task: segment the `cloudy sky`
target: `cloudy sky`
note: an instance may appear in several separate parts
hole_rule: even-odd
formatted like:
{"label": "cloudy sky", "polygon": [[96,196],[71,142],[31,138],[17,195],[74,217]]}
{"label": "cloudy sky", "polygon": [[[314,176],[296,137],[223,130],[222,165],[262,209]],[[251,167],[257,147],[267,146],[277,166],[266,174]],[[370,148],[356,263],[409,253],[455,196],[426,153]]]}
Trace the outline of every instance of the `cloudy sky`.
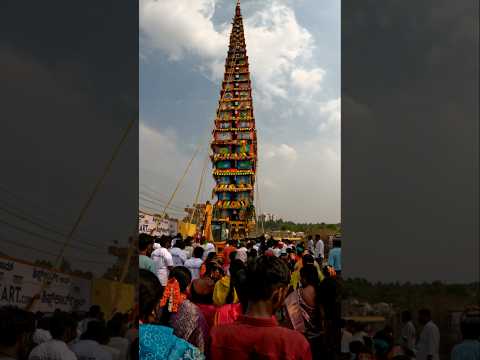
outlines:
{"label": "cloudy sky", "polygon": [[[313,222],[340,222],[340,2],[336,0],[242,0],[247,49],[252,77],[255,115],[259,141],[259,156],[258,177],[260,200],[257,204],[257,211],[274,213],[284,219]],[[160,210],[169,197],[197,146],[201,144],[201,150],[173,202],[172,215],[179,216],[182,207],[193,202],[200,178],[219,97],[220,82],[222,77],[235,1],[231,0],[140,0],[140,7],[140,204]],[[213,183],[209,167],[201,200],[206,201]]]}

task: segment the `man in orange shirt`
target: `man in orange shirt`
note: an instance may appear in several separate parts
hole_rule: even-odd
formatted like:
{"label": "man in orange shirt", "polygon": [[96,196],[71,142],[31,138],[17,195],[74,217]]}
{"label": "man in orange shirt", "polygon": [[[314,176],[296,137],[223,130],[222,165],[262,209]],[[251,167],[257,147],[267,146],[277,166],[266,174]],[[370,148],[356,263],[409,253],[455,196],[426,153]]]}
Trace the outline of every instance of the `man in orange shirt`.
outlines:
{"label": "man in orange shirt", "polygon": [[245,314],[240,316],[234,323],[212,328],[211,338],[210,359],[215,360],[225,359],[234,360],[261,359],[270,360],[312,360],[310,345],[305,337],[299,332],[279,326],[274,315],[278,309],[283,306],[290,279],[290,272],[284,261],[274,256],[261,256],[256,260],[255,264],[248,269],[246,279],[246,286],[241,286],[245,292],[240,291],[238,295],[241,299],[245,296],[248,300],[248,305]]}

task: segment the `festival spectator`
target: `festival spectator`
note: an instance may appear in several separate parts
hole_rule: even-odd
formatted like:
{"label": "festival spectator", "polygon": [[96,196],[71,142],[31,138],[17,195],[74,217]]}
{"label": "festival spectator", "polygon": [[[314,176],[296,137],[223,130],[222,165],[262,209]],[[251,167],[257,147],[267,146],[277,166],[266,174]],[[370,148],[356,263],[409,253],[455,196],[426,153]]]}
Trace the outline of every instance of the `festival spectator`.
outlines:
{"label": "festival spectator", "polygon": [[341,277],[341,272],[342,268],[341,263],[341,240],[337,239],[333,241],[333,249],[330,250],[328,260],[328,265],[333,267],[335,269],[337,276]]}
{"label": "festival spectator", "polygon": [[[199,350],[186,341],[175,336],[171,327],[162,326],[157,323],[158,313],[157,307],[163,294],[164,290],[157,277],[153,276],[149,271],[143,270],[139,270],[139,316],[140,320],[139,333],[139,355],[140,359],[182,359],[203,360],[205,357]],[[131,348],[134,349],[133,343]]]}
{"label": "festival spectator", "polygon": [[202,312],[210,329],[213,325],[217,308],[213,303],[213,295],[215,283],[210,277],[204,277],[192,281],[190,288],[190,300],[196,305],[197,305]]}
{"label": "festival spectator", "polygon": [[200,351],[204,352],[206,348],[208,337],[208,326],[204,316],[198,307],[187,298],[187,290],[191,282],[191,275],[189,270],[183,266],[179,266],[172,269],[160,303],[161,311],[160,324],[172,327],[175,335],[186,340],[193,345],[197,347]]}
{"label": "festival spectator", "polygon": [[202,257],[203,258],[204,251],[203,247],[198,246],[193,249],[193,257],[190,258],[186,260],[184,266],[191,272],[193,281],[194,280],[200,278],[200,269],[203,263]]}
{"label": "festival spectator", "polygon": [[150,271],[155,274],[156,274],[155,264],[151,258],[151,254],[153,250],[153,237],[147,234],[143,233],[139,235],[138,241],[139,261],[139,269],[145,269]]}
{"label": "festival spectator", "polygon": [[[231,279],[231,275],[224,275],[220,280],[216,282],[214,291],[213,296],[213,301],[216,306],[221,306],[227,303],[238,303],[239,301],[237,294],[233,286],[230,286]],[[243,262],[240,260],[235,260],[231,263],[235,265],[232,271],[235,271],[243,266]]]}
{"label": "festival spectator", "polygon": [[231,324],[214,327],[211,332],[211,360],[226,359],[230,360],[259,358],[264,359],[311,359],[310,346],[304,336],[296,331],[278,326],[274,315],[283,305],[288,288],[290,274],[288,268],[284,262],[278,258],[260,256],[252,267],[247,270],[248,292],[247,290],[248,305],[245,315],[241,315],[237,321]]}
{"label": "festival spectator", "polygon": [[236,256],[235,259],[238,259],[245,263],[247,262],[248,254],[248,250],[244,242],[240,242],[239,247],[236,252]]}
{"label": "festival spectator", "polygon": [[162,236],[159,240],[160,247],[153,251],[151,257],[155,264],[156,273],[163,287],[167,284],[169,272],[173,267],[173,261],[172,256],[168,250],[171,242],[170,238],[166,236]]}
{"label": "festival spectator", "polygon": [[108,321],[107,326],[109,338],[108,346],[118,350],[120,354],[120,360],[127,360],[129,349],[130,343],[125,337],[126,330],[126,325],[124,317],[121,313],[116,313],[112,318],[112,319]]}
{"label": "festival spectator", "polygon": [[185,262],[187,259],[187,254],[184,249],[185,249],[185,245],[183,240],[180,237],[175,243],[174,247],[173,247],[169,250],[172,256],[173,266],[183,266]]}
{"label": "festival spectator", "polygon": [[401,315],[401,320],[402,324],[400,344],[406,349],[413,351],[415,347],[416,337],[416,330],[412,320],[411,311],[403,311]]}
{"label": "festival spectator", "polygon": [[309,235],[307,238],[307,249],[311,255],[314,255],[314,250],[315,248],[313,239],[312,235]]}
{"label": "festival spectator", "polygon": [[298,288],[288,296],[285,302],[287,309],[287,313],[294,329],[303,333],[310,343],[313,359],[319,359],[323,358],[322,349],[324,349],[324,337],[322,336],[324,332],[324,314],[323,305],[321,304],[320,281],[316,267],[311,264],[307,264],[300,269],[300,277],[301,287]]}
{"label": "festival spectator", "polygon": [[204,239],[203,245],[202,245],[205,251],[203,257],[205,261],[209,255],[210,253],[216,254],[216,251],[215,246],[212,242],[208,242],[206,241],[208,240]]}
{"label": "festival spectator", "polygon": [[49,319],[45,316],[41,315],[41,316],[37,315],[37,325],[33,335],[32,340],[35,345],[38,345],[44,342],[48,341],[52,339],[52,337],[49,330]]}
{"label": "festival spectator", "polygon": [[236,251],[237,249],[236,244],[238,243],[234,240],[229,240],[227,243],[227,244],[223,250],[222,254],[224,262],[224,266],[227,267],[229,266],[230,262],[230,255],[231,253]]}
{"label": "festival spectator", "polygon": [[79,336],[84,333],[87,329],[88,323],[91,321],[97,321],[101,319],[101,310],[100,306],[96,305],[92,305],[89,310],[87,314],[86,318],[79,322],[78,327],[78,332],[77,330],[78,336]]}
{"label": "festival spectator", "polygon": [[309,254],[305,254],[301,259],[301,261],[297,262],[295,265],[295,271],[292,272],[290,285],[295,289],[297,288],[300,282],[300,270],[306,265],[314,265],[317,270],[320,281],[323,281],[324,277],[320,267],[318,265],[315,261],[313,256]]}
{"label": "festival spectator", "polygon": [[27,311],[12,307],[2,307],[0,310],[0,360],[9,360],[26,359],[31,346],[30,340],[35,328],[34,318]]}
{"label": "festival spectator", "polygon": [[193,237],[189,236],[184,240],[185,247],[184,251],[185,251],[187,255],[187,259],[190,259],[193,255],[194,246],[193,245]]}
{"label": "festival spectator", "polygon": [[470,314],[466,313],[462,318],[460,323],[460,327],[462,335],[463,341],[459,344],[454,347],[451,353],[451,360],[480,360],[480,313],[478,312]]}
{"label": "festival spectator", "polygon": [[71,345],[71,350],[74,352],[78,359],[107,360],[113,360],[112,354],[104,348],[101,344],[104,340],[105,335],[106,331],[105,324],[100,321],[90,321],[87,326],[87,330],[81,337],[79,341]]}
{"label": "festival spectator", "polygon": [[319,234],[318,234],[316,235],[315,236],[315,248],[314,255],[317,261],[320,265],[323,265],[324,255],[325,248],[324,243]]}
{"label": "festival spectator", "polygon": [[[243,311],[238,295],[239,291],[245,288],[246,274],[245,264],[240,260],[237,259],[232,261],[230,268],[230,272],[228,288],[224,302],[217,311],[215,317],[215,325],[229,324],[235,321]],[[214,303],[217,299],[216,305],[218,305],[219,300],[224,300],[219,298],[218,289],[217,285],[220,281],[215,285],[214,298]]]}
{"label": "festival spectator", "polygon": [[342,326],[341,324],[342,329],[341,346],[341,351],[342,359],[349,360],[350,354],[350,344],[352,341],[354,328],[356,323],[352,320],[350,320],[346,321],[342,319]]}
{"label": "festival spectator", "polygon": [[[66,313],[56,312],[51,318],[49,322],[49,329],[52,339],[36,346],[31,352],[28,358],[30,360],[42,360],[46,359],[53,360],[76,360],[77,358],[74,352],[72,352],[66,344],[71,340],[71,334],[69,330],[71,327],[71,319]],[[95,308],[94,308],[90,315],[96,313]]]}
{"label": "festival spectator", "polygon": [[439,360],[439,356],[440,336],[439,330],[437,326],[432,320],[430,310],[426,309],[421,309],[418,313],[418,321],[423,327],[418,339],[416,358],[419,360]]}
{"label": "festival spectator", "polygon": [[102,325],[101,335],[98,339],[98,342],[101,348],[111,355],[112,360],[120,360],[122,359],[122,355],[120,351],[120,350],[109,345],[111,339],[107,328],[103,322]]}

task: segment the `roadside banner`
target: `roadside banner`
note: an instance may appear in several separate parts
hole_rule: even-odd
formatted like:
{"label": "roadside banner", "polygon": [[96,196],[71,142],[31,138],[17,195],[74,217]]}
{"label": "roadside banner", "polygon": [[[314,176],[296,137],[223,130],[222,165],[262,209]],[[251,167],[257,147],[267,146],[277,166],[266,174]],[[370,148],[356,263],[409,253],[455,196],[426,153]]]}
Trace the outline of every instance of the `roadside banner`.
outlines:
{"label": "roadside banner", "polygon": [[4,257],[0,257],[0,306],[11,305],[23,308],[29,304],[34,296],[38,294],[42,286],[43,281],[47,281],[48,285],[41,293],[39,300],[35,301],[32,311],[52,312],[56,309],[64,311],[86,311],[90,308],[91,288],[91,281],[87,279],[70,275],[36,266]]}

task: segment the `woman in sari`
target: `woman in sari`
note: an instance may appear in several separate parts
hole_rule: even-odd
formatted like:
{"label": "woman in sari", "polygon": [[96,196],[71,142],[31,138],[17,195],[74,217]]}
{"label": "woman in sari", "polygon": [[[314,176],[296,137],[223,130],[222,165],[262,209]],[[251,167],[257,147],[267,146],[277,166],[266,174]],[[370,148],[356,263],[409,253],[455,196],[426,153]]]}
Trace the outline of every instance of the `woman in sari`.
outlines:
{"label": "woman in sari", "polygon": [[179,338],[173,334],[173,329],[157,324],[158,305],[164,290],[156,276],[148,270],[139,269],[139,349],[137,353],[141,359],[154,359],[177,360],[183,359],[204,360],[205,356],[196,348],[184,340]]}
{"label": "woman in sari", "polygon": [[187,341],[198,348],[203,352],[207,349],[208,335],[208,326],[204,316],[198,307],[188,299],[187,293],[191,282],[191,272],[185,267],[181,266],[177,266],[170,272],[168,281],[160,303],[161,308],[160,324],[173,328],[173,333],[177,336]]}
{"label": "woman in sari", "polygon": [[226,276],[215,285],[214,296],[214,301],[219,306],[216,312],[214,320],[214,326],[233,323],[243,312],[243,308],[240,300],[246,281],[246,270],[244,262],[238,259],[234,259],[230,265],[230,276]]}
{"label": "woman in sari", "polygon": [[320,359],[325,355],[324,338],[325,331],[324,324],[324,314],[323,307],[320,300],[320,282],[317,269],[314,265],[308,264],[300,269],[300,286],[291,293],[285,301],[286,308],[288,317],[293,328],[298,331],[302,332],[308,340],[311,347],[313,359]]}

